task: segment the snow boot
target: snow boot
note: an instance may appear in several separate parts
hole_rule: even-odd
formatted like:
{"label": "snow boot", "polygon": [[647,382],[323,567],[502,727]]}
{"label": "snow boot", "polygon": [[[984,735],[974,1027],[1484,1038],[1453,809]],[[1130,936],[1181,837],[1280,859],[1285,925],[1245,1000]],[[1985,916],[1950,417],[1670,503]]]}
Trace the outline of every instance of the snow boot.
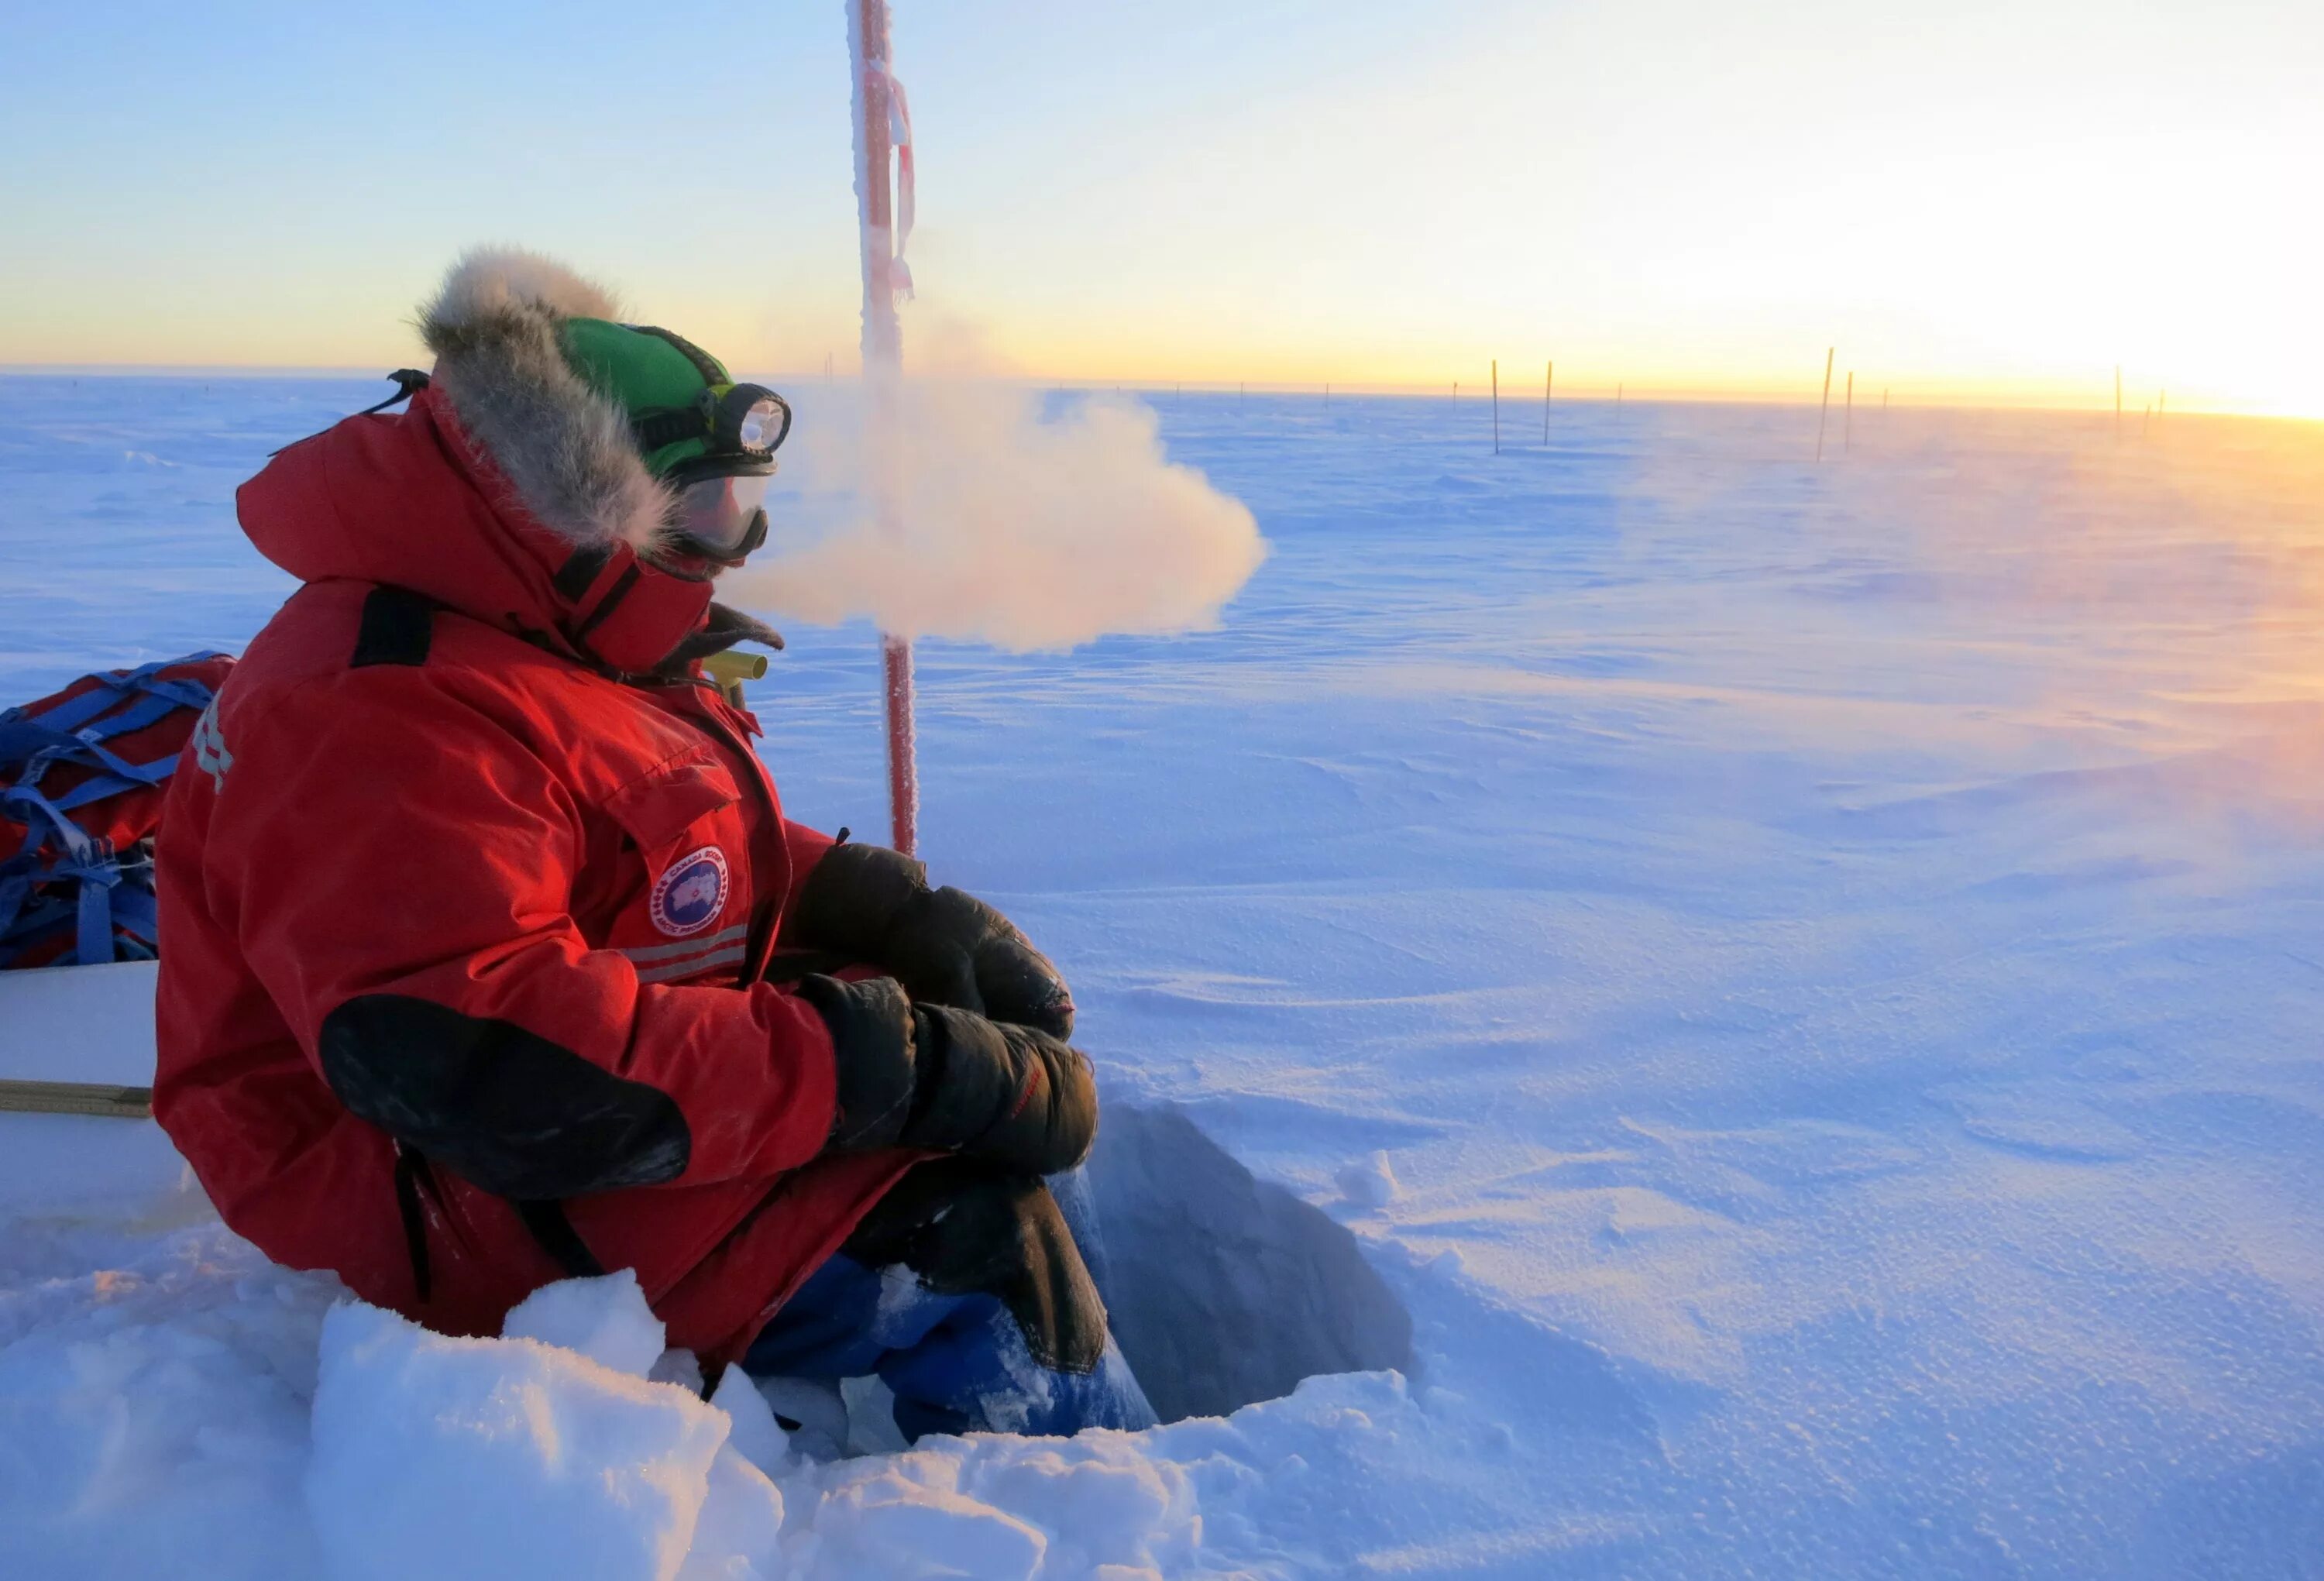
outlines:
{"label": "snow boot", "polygon": [[896,1425],[908,1441],[933,1432],[994,1431],[1064,1437],[1092,1426],[1136,1430],[1156,1424],[1156,1415],[1107,1328],[1102,1301],[1055,1197],[1042,1181],[954,1156],[918,1165],[899,1182],[775,1316],[742,1363],[753,1375],[792,1378],[879,1377],[893,1392]]}

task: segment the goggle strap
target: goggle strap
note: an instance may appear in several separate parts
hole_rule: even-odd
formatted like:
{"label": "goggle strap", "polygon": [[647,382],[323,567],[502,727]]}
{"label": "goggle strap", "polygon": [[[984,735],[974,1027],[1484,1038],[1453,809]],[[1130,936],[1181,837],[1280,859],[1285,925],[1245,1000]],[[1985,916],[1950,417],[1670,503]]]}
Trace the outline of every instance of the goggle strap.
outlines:
{"label": "goggle strap", "polygon": [[699,409],[688,408],[667,408],[643,414],[632,419],[632,427],[641,449],[648,453],[689,439],[709,437],[709,427]]}

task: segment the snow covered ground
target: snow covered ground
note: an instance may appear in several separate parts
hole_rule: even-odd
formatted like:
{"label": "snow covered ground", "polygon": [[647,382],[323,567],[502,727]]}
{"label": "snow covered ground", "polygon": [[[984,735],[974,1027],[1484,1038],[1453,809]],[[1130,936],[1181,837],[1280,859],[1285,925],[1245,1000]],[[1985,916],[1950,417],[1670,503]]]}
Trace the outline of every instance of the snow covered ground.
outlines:
{"label": "snow covered ground", "polygon": [[[1545,448],[1536,408],[1508,407],[1497,457],[1480,402],[1155,397],[1170,451],[1252,506],[1274,552],[1217,631],[1026,658],[935,643],[921,650],[925,845],[940,875],[1002,904],[1069,973],[1110,1105],[1096,1171],[1123,1343],[1166,1414],[1204,1413],[1139,1437],[951,1441],[816,1466],[734,1398],[726,1412],[537,1341],[438,1342],[351,1308],[324,1328],[329,1282],[269,1268],[102,1120],[0,1118],[0,1575],[241,1576],[455,1573],[429,1544],[450,1530],[535,1531],[559,1575],[654,1573],[696,1540],[687,1576],[2313,1576],[2324,1570],[2324,428],[2177,417],[2145,436],[2090,417],[1866,413],[1814,467],[1812,409],[1560,404]],[[232,529],[230,491],[274,446],[377,397],[362,382],[0,379],[0,696],[32,696],[90,666],[244,641],[285,591]],[[873,640],[859,628],[801,630],[752,696],[796,816],[881,828]],[[401,1513],[348,1493],[392,1470],[413,1480]],[[58,1160],[80,1157],[115,1190],[61,1191]],[[630,1520],[572,1502],[586,1474]]]}

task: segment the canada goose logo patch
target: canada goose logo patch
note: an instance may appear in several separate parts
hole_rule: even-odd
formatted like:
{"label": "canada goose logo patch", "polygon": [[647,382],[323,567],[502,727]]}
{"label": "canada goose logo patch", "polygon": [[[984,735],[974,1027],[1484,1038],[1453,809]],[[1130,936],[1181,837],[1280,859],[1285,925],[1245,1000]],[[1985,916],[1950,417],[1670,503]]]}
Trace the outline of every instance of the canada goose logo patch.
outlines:
{"label": "canada goose logo patch", "polygon": [[717,847],[706,847],[676,859],[654,884],[650,898],[650,914],[652,923],[665,936],[686,937],[708,927],[721,915],[729,890],[729,870],[726,858]]}

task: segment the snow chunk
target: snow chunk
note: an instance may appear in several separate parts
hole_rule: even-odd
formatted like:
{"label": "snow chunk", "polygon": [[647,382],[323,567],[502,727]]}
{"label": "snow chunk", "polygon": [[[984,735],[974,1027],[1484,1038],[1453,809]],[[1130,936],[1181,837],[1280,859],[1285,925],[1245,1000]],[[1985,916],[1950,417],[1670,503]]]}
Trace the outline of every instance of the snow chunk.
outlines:
{"label": "snow chunk", "polygon": [[[422,1574],[438,1581],[552,1574],[562,1581],[675,1576],[695,1538],[729,1419],[680,1389],[645,1382],[550,1345],[440,1337],[377,1308],[353,1302],[335,1307],[324,1320],[306,1499],[328,1573],[337,1581],[401,1581]],[[721,1511],[721,1527],[747,1528],[752,1515],[740,1508]],[[641,1371],[661,1347],[658,1332]]]}
{"label": "snow chunk", "polygon": [[682,1347],[664,1350],[645,1375],[649,1381],[682,1387],[699,1397],[705,1394],[705,1378],[697,1357],[693,1351]]}
{"label": "snow chunk", "polygon": [[769,1478],[730,1444],[720,1448],[709,1473],[707,1494],[695,1530],[692,1546],[679,1572],[678,1581],[772,1581],[785,1574],[779,1549],[785,1505],[782,1495]]}
{"label": "snow chunk", "polygon": [[1386,1151],[1374,1151],[1366,1158],[1348,1164],[1336,1172],[1335,1181],[1346,1202],[1355,1208],[1375,1210],[1383,1209],[1401,1196],[1401,1187],[1392,1170]]}
{"label": "snow chunk", "polygon": [[850,1412],[837,1381],[770,1376],[750,1380],[773,1415],[798,1425],[787,1435],[799,1453],[815,1461],[832,1461],[845,1456],[850,1438]]}
{"label": "snow chunk", "polygon": [[575,1351],[616,1372],[644,1379],[654,1368],[665,1350],[665,1328],[648,1306],[633,1270],[624,1269],[599,1277],[566,1279],[540,1288],[507,1313],[503,1326],[503,1337],[533,1339]]}
{"label": "snow chunk", "polygon": [[790,1459],[788,1436],[776,1420],[772,1409],[747,1373],[739,1365],[727,1366],[709,1403],[727,1413],[732,1423],[728,1445],[768,1476],[779,1475],[786,1469]]}
{"label": "snow chunk", "polygon": [[881,1470],[829,1494],[817,1514],[814,1529],[820,1540],[813,1577],[945,1575],[982,1581],[1028,1581],[1040,1567],[1047,1548],[1047,1537],[1038,1529],[991,1505],[947,1488],[924,1485],[893,1470]]}
{"label": "snow chunk", "polygon": [[[1221,1495],[1218,1514],[1227,1527],[1260,1525],[1242,1519],[1250,1497],[1273,1486],[1252,1465],[1280,1466],[1284,1456],[1255,1444],[1237,1424],[1213,1419],[1138,1436],[1098,1430],[1066,1440],[979,1434],[964,1439],[931,1435],[905,1456],[803,1467],[784,1487],[790,1519],[784,1551],[797,1581],[852,1581],[863,1576],[954,1576],[982,1581],[1020,1581],[1025,1576],[1120,1578],[1239,1573],[1248,1556],[1204,1551],[1205,1514],[1197,1480],[1209,1477]],[[1305,1518],[1268,1521],[1267,1553],[1279,1559]],[[1317,1564],[1311,1573],[1342,1573],[1344,1568]]]}

